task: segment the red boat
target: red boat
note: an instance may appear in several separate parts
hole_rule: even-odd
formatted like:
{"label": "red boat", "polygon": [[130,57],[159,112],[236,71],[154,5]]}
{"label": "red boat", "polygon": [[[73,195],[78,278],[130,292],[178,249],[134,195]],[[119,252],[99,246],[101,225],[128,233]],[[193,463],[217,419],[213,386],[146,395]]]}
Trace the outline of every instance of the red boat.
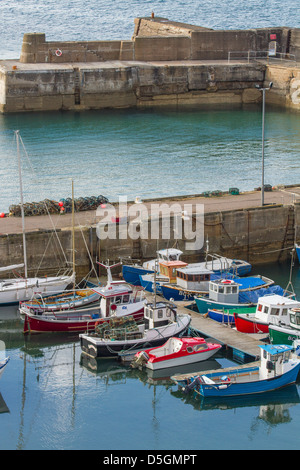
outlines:
{"label": "red boat", "polygon": [[171,337],[161,346],[144,350],[136,353],[132,362],[132,367],[141,366],[154,370],[162,369],[177,366],[182,366],[207,360],[215,354],[222,346],[218,343],[210,343],[199,337]]}
{"label": "red boat", "polygon": [[100,303],[83,309],[71,309],[63,311],[51,312],[41,312],[37,310],[21,310],[25,317],[24,326],[24,333],[51,332],[64,332],[73,333],[90,332],[94,330],[96,325],[102,322],[108,321],[112,317],[116,318],[131,315],[137,322],[143,320],[144,316],[144,305],[145,299],[143,290],[139,289],[134,292],[131,286],[122,281],[113,281],[109,269],[108,272],[108,281],[106,287],[96,287],[91,289],[100,295]]}
{"label": "red boat", "polygon": [[299,307],[300,303],[297,301],[287,297],[275,294],[276,295],[268,295],[258,299],[257,307],[255,313],[244,313],[242,314],[234,313],[235,322],[235,326],[238,331],[245,333],[269,333],[269,324],[280,324],[278,323],[287,324],[288,322],[288,309]]}

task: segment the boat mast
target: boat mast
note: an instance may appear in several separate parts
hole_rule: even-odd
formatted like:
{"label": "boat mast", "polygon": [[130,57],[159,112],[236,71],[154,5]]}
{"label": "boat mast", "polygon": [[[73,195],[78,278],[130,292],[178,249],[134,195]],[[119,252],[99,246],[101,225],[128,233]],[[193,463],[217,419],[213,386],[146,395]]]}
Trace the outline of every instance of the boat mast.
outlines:
{"label": "boat mast", "polygon": [[23,243],[24,267],[25,271],[25,278],[27,278],[27,257],[26,248],[25,227],[24,209],[23,204],[23,190],[22,181],[21,162],[20,158],[19,137],[19,130],[18,130],[16,131],[15,131],[17,146],[18,163],[19,173],[19,185],[20,187],[21,207],[22,225]]}
{"label": "boat mast", "polygon": [[75,216],[74,211],[75,213],[74,198],[74,183],[72,179],[72,251],[73,271],[73,278],[74,276],[73,285],[73,289],[75,292],[75,284],[76,286],[75,277],[76,279],[75,270],[76,272],[75,265]]}

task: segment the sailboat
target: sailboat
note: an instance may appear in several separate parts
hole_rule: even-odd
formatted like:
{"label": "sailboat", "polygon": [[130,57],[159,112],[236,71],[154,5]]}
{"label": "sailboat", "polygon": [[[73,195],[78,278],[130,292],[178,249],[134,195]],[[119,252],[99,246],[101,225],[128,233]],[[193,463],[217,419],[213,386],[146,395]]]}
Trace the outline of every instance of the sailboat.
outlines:
{"label": "sailboat", "polygon": [[25,230],[25,222],[23,202],[23,195],[22,178],[20,154],[19,143],[20,140],[19,131],[15,131],[17,146],[19,176],[21,203],[22,228],[23,240],[23,250],[24,262],[21,264],[8,266],[0,268],[0,272],[11,271],[24,267],[24,277],[12,278],[0,280],[0,305],[6,305],[17,304],[21,301],[30,300],[34,294],[46,295],[47,294],[57,294],[65,290],[69,284],[75,283],[75,275],[74,271],[71,275],[37,277],[28,277]]}

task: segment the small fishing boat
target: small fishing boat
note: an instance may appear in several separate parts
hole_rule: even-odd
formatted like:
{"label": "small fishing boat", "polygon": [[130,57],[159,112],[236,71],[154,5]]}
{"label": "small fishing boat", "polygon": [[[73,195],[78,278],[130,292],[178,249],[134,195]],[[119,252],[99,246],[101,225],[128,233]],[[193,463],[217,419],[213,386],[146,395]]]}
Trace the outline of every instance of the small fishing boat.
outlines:
{"label": "small fishing boat", "polygon": [[209,281],[209,288],[208,295],[197,295],[194,297],[197,307],[199,313],[206,314],[209,309],[232,309],[256,305],[258,298],[267,294],[274,293],[283,293],[283,289],[279,286],[273,286],[274,281],[264,276],[250,276],[250,277],[230,279],[217,279]]}
{"label": "small fishing boat", "polygon": [[[176,301],[189,300],[193,301],[196,294],[208,292],[208,284],[213,271],[209,270],[203,266],[203,263],[188,265],[186,263],[180,262],[170,262],[166,263],[160,263],[160,275],[156,277],[156,291],[168,300],[172,299]],[[154,274],[148,274],[140,277],[142,285],[150,291],[153,291]],[[219,277],[222,275],[216,275]]]}
{"label": "small fishing boat", "polygon": [[0,378],[1,378],[8,363],[10,359],[8,356],[7,358],[4,358],[6,359],[0,361]]}
{"label": "small fishing boat", "polygon": [[300,302],[284,296],[276,295],[268,295],[258,299],[256,310],[254,314],[248,313],[240,313],[236,312],[234,313],[236,329],[241,332],[246,333],[269,333],[269,325],[272,324],[276,325],[283,324],[287,325],[289,322],[289,318],[288,313],[289,309],[300,307]]}
{"label": "small fishing boat", "polygon": [[188,328],[191,320],[191,316],[187,314],[177,314],[176,305],[169,303],[155,301],[146,303],[144,309],[144,322],[140,324],[136,324],[132,319],[128,322],[124,322],[116,323],[114,320],[98,326],[92,334],[80,334],[80,341],[82,352],[94,358],[109,357],[117,357],[121,351],[130,350],[140,350],[161,345],[170,337],[183,335]]}
{"label": "small fishing boat", "polygon": [[300,340],[300,308],[291,308],[288,313],[289,317],[289,321],[288,324],[269,324],[269,332],[270,342],[273,344],[282,344],[293,345],[295,341]]}
{"label": "small fishing boat", "polygon": [[191,337],[183,337],[179,338],[175,337],[170,337],[166,343],[161,346],[144,350],[136,353],[131,364],[132,367],[139,367],[144,366],[149,369],[154,370],[163,369],[171,367],[181,366],[206,360],[213,356],[222,346],[216,343],[207,343],[203,338]]}
{"label": "small fishing boat", "polygon": [[99,296],[100,300],[84,308],[71,308],[67,310],[51,311],[42,311],[31,308],[28,309],[23,303],[20,309],[21,316],[25,316],[24,325],[24,333],[61,332],[78,333],[80,332],[93,331],[97,324],[108,320],[112,317],[118,317],[131,316],[137,321],[142,320],[144,315],[144,303],[145,301],[144,292],[141,288],[135,290],[122,280],[113,281],[111,273],[111,268],[117,265],[109,266],[101,265],[107,269],[108,280],[106,286],[90,288]]}
{"label": "small fishing boat", "polygon": [[[30,277],[19,277],[0,280],[0,305],[16,305],[21,301],[30,300],[35,294],[48,295],[57,294],[63,292],[68,286],[74,282],[74,275],[64,275],[60,276],[54,277],[49,276],[28,278]],[[11,270],[13,271],[23,265],[14,265],[12,266],[8,266],[4,268],[0,268],[0,273],[6,271]]]}
{"label": "small fishing boat", "polygon": [[65,291],[60,294],[53,296],[43,296],[39,294],[35,294],[33,298],[28,301],[20,302],[20,310],[31,311],[40,314],[40,313],[57,311],[64,311],[77,308],[84,307],[93,303],[100,299],[100,293],[93,291],[90,287],[85,289],[78,289],[69,291]]}
{"label": "small fishing boat", "polygon": [[235,319],[234,315],[235,313],[239,314],[241,313],[250,314],[254,314],[256,311],[256,306],[246,306],[244,307],[239,307],[228,309],[209,309],[207,314],[209,318],[210,318],[220,323],[226,323],[224,324],[234,325],[235,323]]}
{"label": "small fishing boat", "polygon": [[205,397],[228,397],[270,392],[286,386],[296,382],[300,367],[300,359],[291,357],[292,347],[287,345],[258,345],[261,349],[261,355],[260,364],[256,366],[242,366],[235,368],[220,369],[205,373],[205,375],[190,376],[189,378],[178,376],[172,376],[172,380],[180,386],[187,393],[192,390]]}

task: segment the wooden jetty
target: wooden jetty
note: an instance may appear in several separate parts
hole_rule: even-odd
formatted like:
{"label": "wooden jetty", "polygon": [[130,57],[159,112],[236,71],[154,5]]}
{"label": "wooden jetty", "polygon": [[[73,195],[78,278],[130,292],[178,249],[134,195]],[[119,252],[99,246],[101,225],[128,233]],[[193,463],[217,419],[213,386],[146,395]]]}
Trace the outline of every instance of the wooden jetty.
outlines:
{"label": "wooden jetty", "polygon": [[252,335],[239,332],[225,323],[220,323],[213,320],[208,317],[183,307],[178,307],[178,312],[183,313],[188,313],[192,316],[191,327],[195,329],[207,337],[215,339],[218,342],[226,347],[229,347],[246,355],[252,356],[255,358],[259,358],[260,352],[259,345],[266,344],[258,337],[265,338],[267,334],[259,335]]}

